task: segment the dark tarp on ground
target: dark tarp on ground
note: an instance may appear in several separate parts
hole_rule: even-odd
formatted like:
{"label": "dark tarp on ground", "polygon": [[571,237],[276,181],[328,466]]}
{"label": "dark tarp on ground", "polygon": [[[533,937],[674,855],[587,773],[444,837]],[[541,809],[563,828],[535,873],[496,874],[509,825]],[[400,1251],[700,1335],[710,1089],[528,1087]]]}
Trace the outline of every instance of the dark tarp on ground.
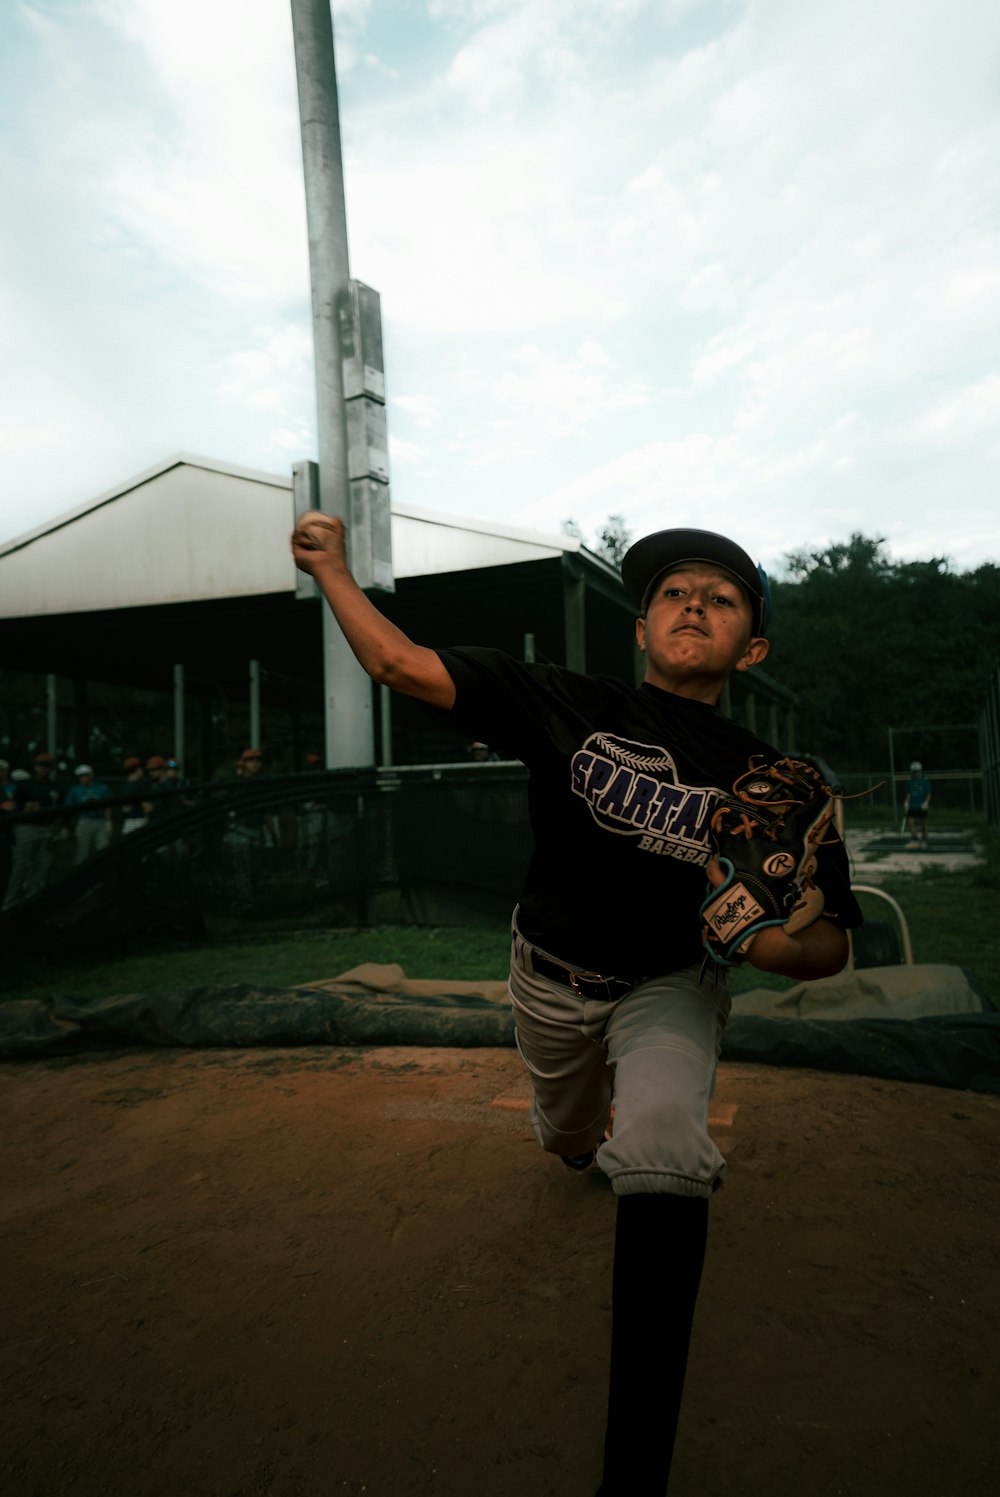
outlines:
{"label": "dark tarp on ground", "polygon": [[[357,983],[332,981],[318,988],[279,989],[239,985],[118,996],[86,1001],[69,998],[0,1002],[0,1058],[29,1058],[130,1045],[175,1047],[344,1046],[410,1045],[470,1048],[513,1045],[513,1019],[496,985],[457,985],[432,997],[373,991]],[[723,1059],[772,1065],[803,1067],[1000,1094],[1000,1013],[933,1016],[921,1019],[802,1020],[736,1016],[728,1024],[723,1045]]]}

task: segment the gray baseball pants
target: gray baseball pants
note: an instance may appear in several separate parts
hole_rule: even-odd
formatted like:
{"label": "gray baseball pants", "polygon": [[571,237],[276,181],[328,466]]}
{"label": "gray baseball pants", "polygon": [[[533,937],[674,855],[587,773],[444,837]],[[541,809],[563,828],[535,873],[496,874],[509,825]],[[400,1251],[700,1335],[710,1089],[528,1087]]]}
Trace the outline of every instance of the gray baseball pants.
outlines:
{"label": "gray baseball pants", "polygon": [[[551,962],[561,960],[527,942],[515,928],[512,941],[509,992],[515,1018],[517,1045],[535,1088],[529,1120],[542,1148],[558,1155],[574,1156],[598,1147],[597,1161],[618,1195],[660,1193],[707,1197],[724,1182],[725,1162],[708,1133],[707,1122],[723,1031],[731,1008],[725,976],[699,984],[698,965],[645,981],[615,1002],[579,997],[572,989],[534,971],[531,954],[536,950]],[[612,1139],[602,1144],[613,1100],[615,1107]]]}

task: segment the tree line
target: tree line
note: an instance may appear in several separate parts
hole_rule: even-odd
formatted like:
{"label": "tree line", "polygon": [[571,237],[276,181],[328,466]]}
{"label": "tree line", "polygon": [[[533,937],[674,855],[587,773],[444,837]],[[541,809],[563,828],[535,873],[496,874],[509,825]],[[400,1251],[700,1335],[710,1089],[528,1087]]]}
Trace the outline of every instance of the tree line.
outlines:
{"label": "tree line", "polygon": [[976,736],[974,730],[937,731],[949,725],[976,723],[1000,652],[1000,567],[990,562],[970,571],[955,571],[945,556],[925,561],[895,562],[887,556],[885,538],[854,533],[848,542],[786,556],[787,576],[774,583],[774,620],[766,668],[798,696],[799,745],[819,752],[840,771],[888,767],[888,728],[894,731],[897,769],[918,758],[927,768],[960,769],[977,767]]}

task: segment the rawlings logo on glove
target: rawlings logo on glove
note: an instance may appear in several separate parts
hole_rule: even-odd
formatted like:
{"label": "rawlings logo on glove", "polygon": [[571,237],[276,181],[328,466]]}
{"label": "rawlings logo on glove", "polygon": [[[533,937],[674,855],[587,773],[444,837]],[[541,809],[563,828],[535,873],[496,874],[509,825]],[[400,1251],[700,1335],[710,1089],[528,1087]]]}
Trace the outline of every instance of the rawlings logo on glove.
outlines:
{"label": "rawlings logo on glove", "polygon": [[726,879],[719,888],[711,887],[701,907],[704,946],[712,959],[724,966],[740,966],[756,934],[767,926],[782,925],[789,935],[814,923],[823,914],[824,898],[813,877],[817,866],[817,849],[834,814],[834,793],[811,764],[786,757],[769,764],[755,755],[747,772],[739,777],[712,817],[710,832],[712,848]]}

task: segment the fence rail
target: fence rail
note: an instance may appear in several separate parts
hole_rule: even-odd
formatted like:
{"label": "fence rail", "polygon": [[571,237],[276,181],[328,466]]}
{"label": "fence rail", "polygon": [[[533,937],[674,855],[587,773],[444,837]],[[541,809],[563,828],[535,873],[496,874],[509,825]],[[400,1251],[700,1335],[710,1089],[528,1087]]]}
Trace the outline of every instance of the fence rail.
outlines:
{"label": "fence rail", "polygon": [[[403,924],[444,925],[505,922],[531,853],[526,770],[517,762],[333,771],[191,786],[153,794],[155,806],[145,825],[134,827],[123,816],[136,791],[119,793],[99,805],[105,837],[83,836],[84,815],[60,807],[0,821],[0,949],[7,954],[113,952],[172,936],[234,935],[267,929]],[[934,819],[986,814],[998,821],[1000,680],[983,731],[984,769],[932,774]],[[893,804],[888,774],[875,771],[841,775],[842,789],[859,799],[847,808],[847,821],[891,818]]]}
{"label": "fence rail", "polygon": [[[235,784],[191,786],[160,797],[146,825],[127,832],[122,823],[123,795],[100,804],[114,818],[109,844],[80,859],[72,813],[60,808],[6,819],[11,841],[6,897],[0,919],[0,943],[9,953],[44,948],[74,952],[123,949],[171,933],[192,936],[285,927],[355,926],[376,923],[455,924],[502,922],[508,918],[531,848],[524,768],[518,764],[467,764],[394,770],[346,770]],[[24,864],[31,859],[36,873],[25,894]]]}
{"label": "fence rail", "polygon": [[[984,813],[984,775],[977,769],[934,772],[925,775],[932,785],[932,811],[936,819],[943,814],[956,818],[971,816],[978,820]],[[886,771],[846,772],[838,777],[846,795],[859,797],[853,814],[865,819],[872,813],[889,818],[895,806],[897,815],[902,816],[902,808],[905,802],[904,789],[909,775],[898,772],[893,777]],[[895,785],[895,797],[892,792],[893,781]],[[852,813],[848,807],[848,819]]]}

